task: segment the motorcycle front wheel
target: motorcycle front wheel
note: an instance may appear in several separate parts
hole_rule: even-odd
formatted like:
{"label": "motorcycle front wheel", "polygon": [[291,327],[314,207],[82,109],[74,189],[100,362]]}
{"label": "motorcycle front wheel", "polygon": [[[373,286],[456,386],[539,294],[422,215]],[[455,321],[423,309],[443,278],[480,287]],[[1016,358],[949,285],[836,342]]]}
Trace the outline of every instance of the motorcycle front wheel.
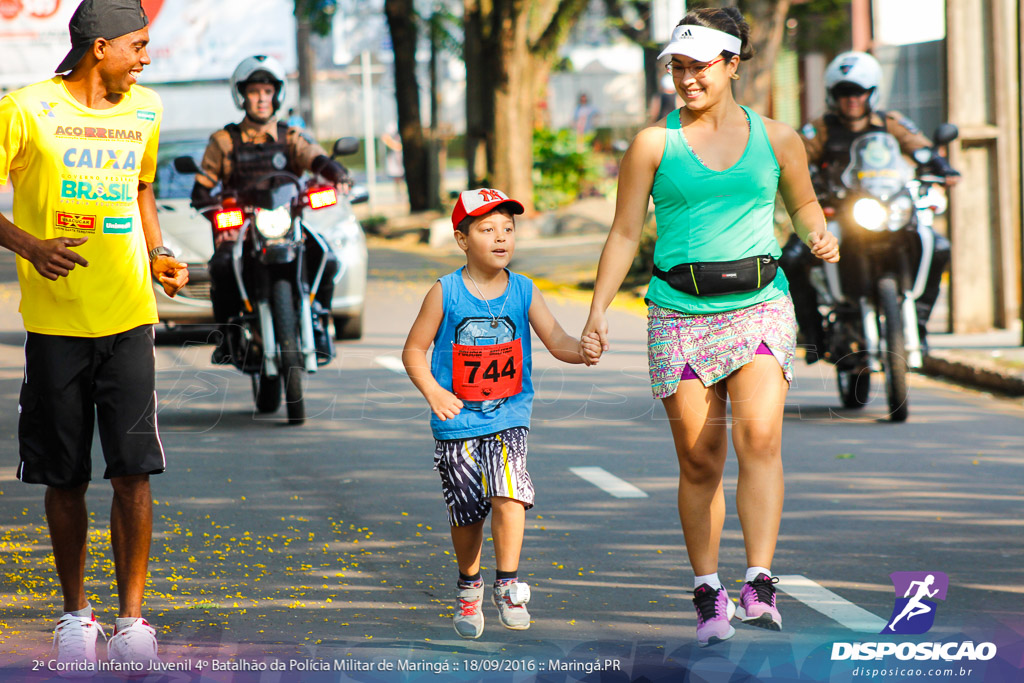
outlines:
{"label": "motorcycle front wheel", "polygon": [[851,409],[861,409],[868,403],[871,386],[871,372],[869,368],[847,369],[837,369],[837,383],[841,400],[843,407]]}
{"label": "motorcycle front wheel", "polygon": [[878,281],[878,291],[880,311],[884,317],[884,337],[886,348],[882,358],[886,381],[886,390],[891,422],[904,422],[909,414],[907,375],[908,371],[904,330],[898,287],[894,277],[884,277]]}
{"label": "motorcycle front wheel", "polygon": [[287,415],[289,424],[302,424],[305,420],[303,388],[304,377],[306,373],[298,340],[298,318],[292,282],[286,279],[280,279],[272,282],[271,295],[271,307],[273,318],[275,335],[280,353],[280,376],[284,386]]}
{"label": "motorcycle front wheel", "polygon": [[261,368],[260,373],[251,375],[254,402],[259,413],[273,413],[280,407],[282,391],[280,378],[266,376],[265,369]]}

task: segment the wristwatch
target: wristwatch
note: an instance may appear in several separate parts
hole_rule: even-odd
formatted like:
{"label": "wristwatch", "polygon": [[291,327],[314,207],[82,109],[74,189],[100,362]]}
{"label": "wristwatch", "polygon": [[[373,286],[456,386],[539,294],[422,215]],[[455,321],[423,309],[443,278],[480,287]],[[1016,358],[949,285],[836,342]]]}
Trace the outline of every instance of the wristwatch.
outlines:
{"label": "wristwatch", "polygon": [[168,256],[174,258],[175,256],[174,252],[168,248],[164,246],[157,246],[149,251],[149,258],[151,262],[160,256]]}

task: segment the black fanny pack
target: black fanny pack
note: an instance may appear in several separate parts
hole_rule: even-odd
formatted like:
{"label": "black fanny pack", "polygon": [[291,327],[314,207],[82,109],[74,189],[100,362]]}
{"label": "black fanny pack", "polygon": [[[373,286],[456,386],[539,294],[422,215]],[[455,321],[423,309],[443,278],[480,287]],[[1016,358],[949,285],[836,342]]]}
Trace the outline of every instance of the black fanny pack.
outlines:
{"label": "black fanny pack", "polygon": [[666,282],[675,289],[691,295],[706,296],[749,292],[761,290],[774,280],[778,267],[777,260],[769,255],[761,255],[733,261],[684,263],[675,266],[665,272],[654,265],[653,274]]}

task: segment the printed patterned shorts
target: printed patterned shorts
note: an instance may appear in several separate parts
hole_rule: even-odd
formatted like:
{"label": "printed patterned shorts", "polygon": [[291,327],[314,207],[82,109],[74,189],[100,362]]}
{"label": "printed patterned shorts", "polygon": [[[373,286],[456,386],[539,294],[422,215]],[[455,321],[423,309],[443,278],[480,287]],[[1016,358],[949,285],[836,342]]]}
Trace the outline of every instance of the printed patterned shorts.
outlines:
{"label": "printed patterned shorts", "polygon": [[468,526],[485,519],[491,510],[491,497],[506,497],[523,503],[526,509],[533,507],[535,493],[531,479],[526,469],[528,428],[514,427],[492,435],[461,440],[435,440],[434,468],[440,475],[450,526]]}
{"label": "printed patterned shorts", "polygon": [[753,360],[755,355],[766,347],[780,364],[786,381],[791,383],[795,351],[796,325],[792,300],[788,296],[741,309],[717,314],[688,315],[652,304],[648,308],[648,336],[649,368],[654,398],[664,398],[675,393],[680,380],[697,377],[707,388]]}

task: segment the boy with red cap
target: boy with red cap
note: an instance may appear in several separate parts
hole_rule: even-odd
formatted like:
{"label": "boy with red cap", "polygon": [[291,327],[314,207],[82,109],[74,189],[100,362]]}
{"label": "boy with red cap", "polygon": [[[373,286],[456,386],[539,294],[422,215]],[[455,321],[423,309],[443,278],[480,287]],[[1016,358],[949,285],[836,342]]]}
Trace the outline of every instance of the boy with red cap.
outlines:
{"label": "boy with red cap", "polygon": [[[530,325],[554,357],[568,363],[595,365],[602,352],[596,336],[577,341],[561,328],[530,279],[506,269],[515,249],[515,216],[524,212],[522,204],[494,188],[462,191],[452,213],[455,241],[466,254],[466,265],[438,280],[428,292],[405,344],[402,358],[409,376],[430,404],[432,432],[436,440],[434,462],[441,479],[459,571],[454,628],[462,638],[476,639],[482,634],[484,585],[480,570],[485,518],[493,510],[491,529],[495,547],[496,577],[491,596],[504,627],[515,630],[529,629],[529,586],[516,577],[527,510],[534,505],[534,489],[526,467],[527,441],[533,397]],[[429,362],[426,354],[432,343],[435,349]]]}

